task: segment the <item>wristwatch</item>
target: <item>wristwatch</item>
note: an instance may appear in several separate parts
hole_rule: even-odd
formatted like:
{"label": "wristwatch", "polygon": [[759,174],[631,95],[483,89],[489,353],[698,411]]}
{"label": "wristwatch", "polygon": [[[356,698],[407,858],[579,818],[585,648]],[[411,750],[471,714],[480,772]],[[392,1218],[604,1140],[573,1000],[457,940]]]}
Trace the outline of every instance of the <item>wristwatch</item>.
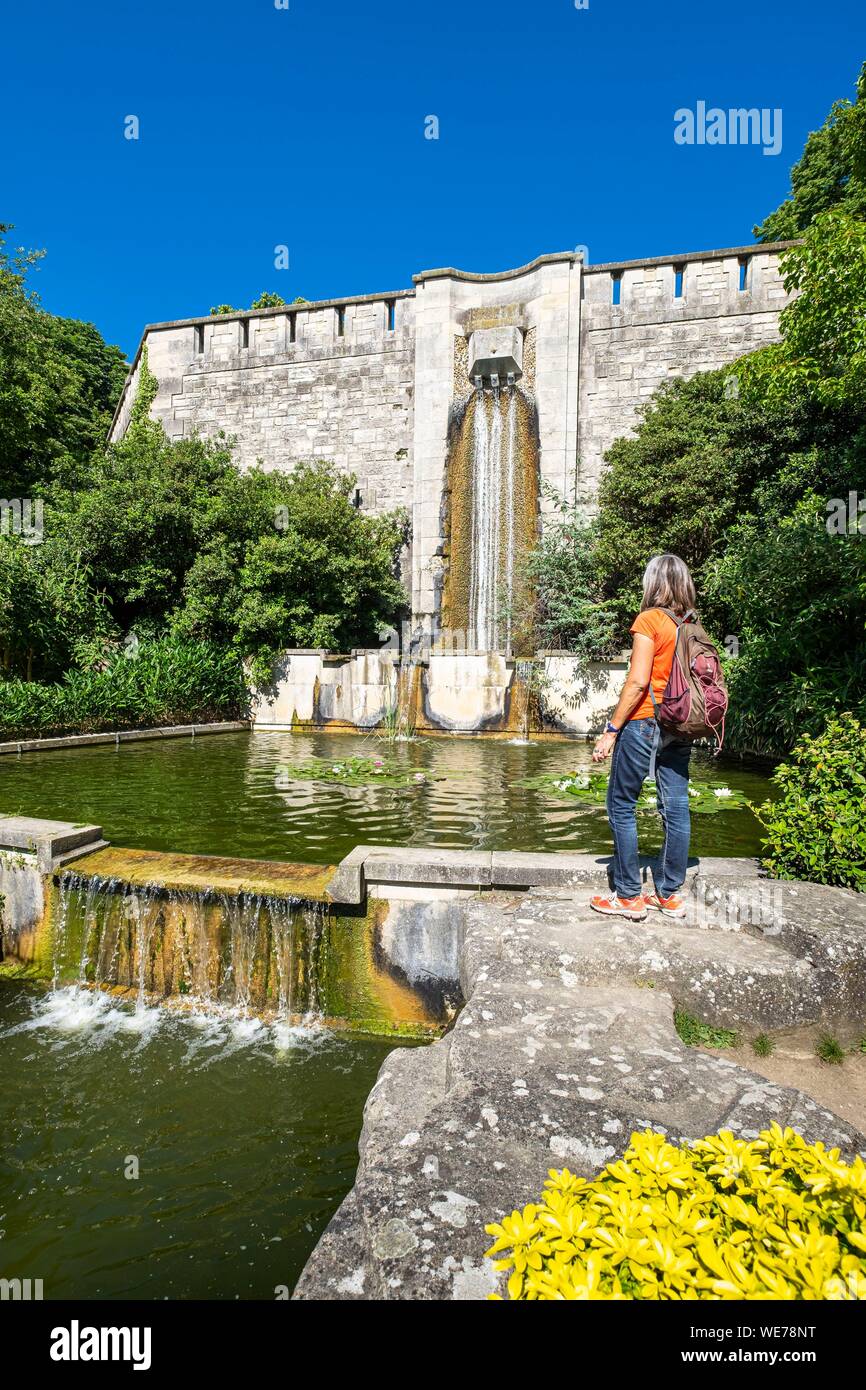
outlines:
{"label": "wristwatch", "polygon": [[605,729],[605,733],[613,733],[618,735],[620,731],[610,720],[608,720]]}

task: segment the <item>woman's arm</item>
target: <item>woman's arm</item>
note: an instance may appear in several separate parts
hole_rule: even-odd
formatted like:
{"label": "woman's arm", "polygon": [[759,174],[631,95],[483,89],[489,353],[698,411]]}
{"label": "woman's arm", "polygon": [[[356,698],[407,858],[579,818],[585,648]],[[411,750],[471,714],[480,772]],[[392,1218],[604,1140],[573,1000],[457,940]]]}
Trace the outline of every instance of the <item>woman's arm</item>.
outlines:
{"label": "woman's arm", "polygon": [[[650,682],[655,648],[653,640],[644,634],[635,633],[629,668],[618,703],[610,721],[620,730],[645,696]],[[609,756],[617,735],[606,731],[597,739],[593,753],[593,761],[603,761]]]}

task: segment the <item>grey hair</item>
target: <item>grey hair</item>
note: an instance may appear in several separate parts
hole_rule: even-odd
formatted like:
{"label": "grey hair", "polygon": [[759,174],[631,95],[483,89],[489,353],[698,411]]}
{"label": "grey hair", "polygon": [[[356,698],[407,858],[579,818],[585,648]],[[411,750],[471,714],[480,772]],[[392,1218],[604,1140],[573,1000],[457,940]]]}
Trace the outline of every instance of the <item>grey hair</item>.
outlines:
{"label": "grey hair", "polygon": [[643,576],[643,593],[641,611],[657,607],[672,609],[681,616],[694,609],[696,602],[696,590],[688,567],[680,557],[669,553],[651,557]]}

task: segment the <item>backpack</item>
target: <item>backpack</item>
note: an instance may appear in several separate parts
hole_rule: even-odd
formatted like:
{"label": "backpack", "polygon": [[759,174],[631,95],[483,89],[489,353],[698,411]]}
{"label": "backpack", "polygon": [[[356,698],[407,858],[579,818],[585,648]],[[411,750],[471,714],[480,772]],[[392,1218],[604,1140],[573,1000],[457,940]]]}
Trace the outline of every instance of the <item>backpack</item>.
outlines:
{"label": "backpack", "polygon": [[663,729],[683,739],[694,740],[713,737],[716,741],[716,755],[721,752],[729,697],[718,652],[707,635],[695,612],[691,611],[681,618],[670,609],[661,609],[677,624],[677,637],[670,675],[659,705],[650,685],[650,693],[657,721]]}

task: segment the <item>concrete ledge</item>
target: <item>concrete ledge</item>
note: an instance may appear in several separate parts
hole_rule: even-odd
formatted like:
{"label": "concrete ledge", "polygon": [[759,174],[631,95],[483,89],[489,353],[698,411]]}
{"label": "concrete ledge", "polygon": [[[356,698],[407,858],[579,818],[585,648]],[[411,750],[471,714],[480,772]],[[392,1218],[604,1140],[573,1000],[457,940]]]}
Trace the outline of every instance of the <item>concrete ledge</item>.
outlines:
{"label": "concrete ledge", "polygon": [[[364,902],[368,891],[379,885],[441,888],[560,888],[583,884],[607,884],[610,856],[509,851],[468,851],[360,845],[342,861],[327,886],[328,895],[332,902],[358,905]],[[756,860],[739,858],[696,858],[690,863],[687,882],[692,885],[697,878],[710,885],[718,880],[754,879],[759,871]],[[653,859],[643,855],[641,865],[643,880],[650,882]]]}
{"label": "concrete ledge", "polygon": [[39,871],[47,873],[59,866],[105,845],[100,826],[84,825],[25,817],[1,817],[0,822],[0,849],[17,850],[26,854],[35,854]]}
{"label": "concrete ledge", "polygon": [[250,721],[229,721],[222,722],[103,732],[36,739],[9,741],[0,743],[0,754],[16,754],[95,745],[139,741],[151,739],[206,736],[212,734],[249,731]]}

